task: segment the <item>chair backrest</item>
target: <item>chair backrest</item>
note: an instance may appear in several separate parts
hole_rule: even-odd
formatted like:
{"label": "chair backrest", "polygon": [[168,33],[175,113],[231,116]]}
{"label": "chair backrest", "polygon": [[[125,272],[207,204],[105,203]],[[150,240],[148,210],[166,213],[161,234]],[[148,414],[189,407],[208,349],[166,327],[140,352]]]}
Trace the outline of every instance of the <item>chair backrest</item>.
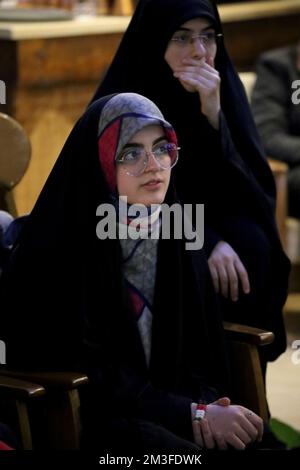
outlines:
{"label": "chair backrest", "polygon": [[31,145],[28,137],[25,131],[18,122],[6,114],[0,113],[0,208],[9,212],[14,216],[18,215],[14,199],[12,190],[19,182],[27,170],[31,156]]}

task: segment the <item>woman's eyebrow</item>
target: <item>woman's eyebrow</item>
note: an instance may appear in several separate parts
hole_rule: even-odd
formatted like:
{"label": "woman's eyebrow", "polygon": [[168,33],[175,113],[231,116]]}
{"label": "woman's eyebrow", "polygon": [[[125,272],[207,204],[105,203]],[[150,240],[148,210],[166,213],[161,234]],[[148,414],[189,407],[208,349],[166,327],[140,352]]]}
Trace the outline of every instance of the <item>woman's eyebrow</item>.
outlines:
{"label": "woman's eyebrow", "polygon": [[130,143],[125,144],[123,148],[123,149],[135,147],[135,148],[139,147],[143,147],[143,145],[139,143],[134,143],[128,142]]}
{"label": "woman's eyebrow", "polygon": [[[178,32],[183,31],[190,32],[194,32],[194,30],[189,28],[183,27],[179,27],[175,32],[175,33]],[[209,25],[205,27],[200,31],[203,32],[201,31],[206,31],[211,29],[215,29],[214,28],[212,25]]]}
{"label": "woman's eyebrow", "polygon": [[161,136],[153,141],[152,145],[154,145],[162,141],[168,140],[167,139],[165,135],[164,135],[162,136]]}
{"label": "woman's eyebrow", "polygon": [[[141,143],[134,142],[130,142],[126,144],[125,144],[123,148],[123,149],[130,148],[134,147],[135,148],[143,147],[144,145]],[[160,136],[152,142],[152,145],[154,145],[160,142],[160,141],[164,141],[167,140],[166,136]]]}

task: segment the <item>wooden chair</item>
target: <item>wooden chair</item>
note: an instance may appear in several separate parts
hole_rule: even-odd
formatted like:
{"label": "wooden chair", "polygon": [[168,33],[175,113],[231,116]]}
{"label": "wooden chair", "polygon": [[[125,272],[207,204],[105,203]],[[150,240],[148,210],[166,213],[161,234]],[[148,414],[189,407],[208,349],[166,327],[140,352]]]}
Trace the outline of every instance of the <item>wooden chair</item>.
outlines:
{"label": "wooden chair", "polygon": [[[40,401],[39,416],[43,416],[38,422],[39,427],[38,431],[39,437],[37,447],[33,444],[34,448],[39,448],[42,440],[42,449],[53,449],[72,450],[80,448],[80,435],[81,431],[80,418],[80,407],[79,388],[87,384],[88,378],[85,374],[54,372],[49,373],[41,372],[18,372],[5,369],[1,371],[2,375],[20,380],[25,380],[39,384],[47,391]],[[273,341],[273,333],[245,326],[228,323],[224,323],[225,330],[229,346],[232,369],[233,389],[233,400],[249,408],[258,414],[267,422],[268,415],[265,391],[258,353],[258,348]]]}
{"label": "wooden chair", "polygon": [[39,385],[15,378],[2,375],[0,371],[0,420],[7,424],[15,435],[18,442],[23,450],[32,450],[32,436],[30,419],[28,409],[29,404],[45,394],[45,389]]}
{"label": "wooden chair", "polygon": [[[47,391],[38,404],[38,406],[32,407],[31,414],[31,426],[30,435],[33,435],[33,449],[43,449],[74,450],[80,448],[80,436],[81,432],[80,417],[80,409],[79,388],[88,382],[87,375],[70,372],[21,372],[5,369],[0,370],[0,384],[2,379],[8,379],[15,380],[22,383],[29,381],[39,385],[34,386]],[[20,422],[19,427],[27,426],[24,422],[23,416],[19,416]],[[2,391],[0,386],[0,400],[1,402]]]}
{"label": "wooden chair", "polygon": [[223,322],[229,349],[229,356],[232,375],[232,380],[233,392],[232,401],[243,405],[255,412],[267,423],[269,418],[266,397],[266,393],[259,356],[259,348],[267,345],[273,342],[274,338],[274,333],[247,326],[227,322]]}
{"label": "wooden chair", "polygon": [[13,189],[20,181],[27,169],[31,156],[31,145],[28,136],[20,124],[6,114],[0,113],[0,209],[10,212],[14,216],[18,216],[13,194]]}

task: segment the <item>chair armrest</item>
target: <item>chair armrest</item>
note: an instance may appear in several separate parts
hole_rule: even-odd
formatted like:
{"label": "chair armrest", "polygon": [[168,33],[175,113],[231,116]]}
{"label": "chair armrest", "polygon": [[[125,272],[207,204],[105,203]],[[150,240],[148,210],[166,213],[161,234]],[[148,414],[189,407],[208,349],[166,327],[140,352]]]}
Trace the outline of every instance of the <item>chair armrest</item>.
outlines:
{"label": "chair armrest", "polygon": [[233,323],[227,322],[223,322],[224,329],[226,333],[226,337],[231,340],[239,341],[244,342],[258,346],[262,346],[270,344],[274,341],[274,333],[264,330],[244,325]]}
{"label": "chair armrest", "polygon": [[285,163],[281,161],[272,159],[273,158],[268,158],[268,162],[274,175],[285,174],[287,173],[288,169],[288,165]]}
{"label": "chair armrest", "polygon": [[41,396],[45,394],[45,390],[42,386],[34,384],[29,382],[6,376],[0,375],[0,394],[22,400]]}
{"label": "chair armrest", "polygon": [[73,372],[23,372],[6,369],[2,369],[0,372],[1,374],[6,376],[11,377],[22,380],[28,380],[40,384],[44,387],[54,388],[58,389],[67,390],[77,389],[78,387],[87,383],[89,378],[84,374]]}

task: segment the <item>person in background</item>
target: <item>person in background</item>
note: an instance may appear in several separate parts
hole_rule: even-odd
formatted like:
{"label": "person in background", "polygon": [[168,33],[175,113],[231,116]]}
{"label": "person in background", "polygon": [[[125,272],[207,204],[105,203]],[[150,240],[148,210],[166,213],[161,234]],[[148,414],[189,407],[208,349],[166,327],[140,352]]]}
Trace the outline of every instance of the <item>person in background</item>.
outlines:
{"label": "person in background", "polygon": [[274,215],[275,203],[275,187],[274,180],[262,148],[243,87],[226,51],[220,19],[215,5],[208,0],[141,0],[124,35],[119,47],[103,81],[99,84],[94,99],[113,92],[134,92],[142,94],[155,102],[173,125],[180,142],[182,157],[174,169],[176,188],[182,203],[205,203],[205,235],[204,246],[215,290],[221,297],[223,315],[226,320],[266,329],[275,332],[275,341],[261,351],[262,367],[266,368],[266,361],[274,360],[286,349],[286,339],[282,311],[286,298],[290,265],[280,243]]}
{"label": "person in background", "polygon": [[265,52],[259,59],[256,67],[257,79],[253,90],[251,102],[254,118],[263,144],[268,156],[274,159],[284,162],[288,165],[287,181],[288,185],[288,215],[300,219],[300,93],[300,42],[290,46]]}

